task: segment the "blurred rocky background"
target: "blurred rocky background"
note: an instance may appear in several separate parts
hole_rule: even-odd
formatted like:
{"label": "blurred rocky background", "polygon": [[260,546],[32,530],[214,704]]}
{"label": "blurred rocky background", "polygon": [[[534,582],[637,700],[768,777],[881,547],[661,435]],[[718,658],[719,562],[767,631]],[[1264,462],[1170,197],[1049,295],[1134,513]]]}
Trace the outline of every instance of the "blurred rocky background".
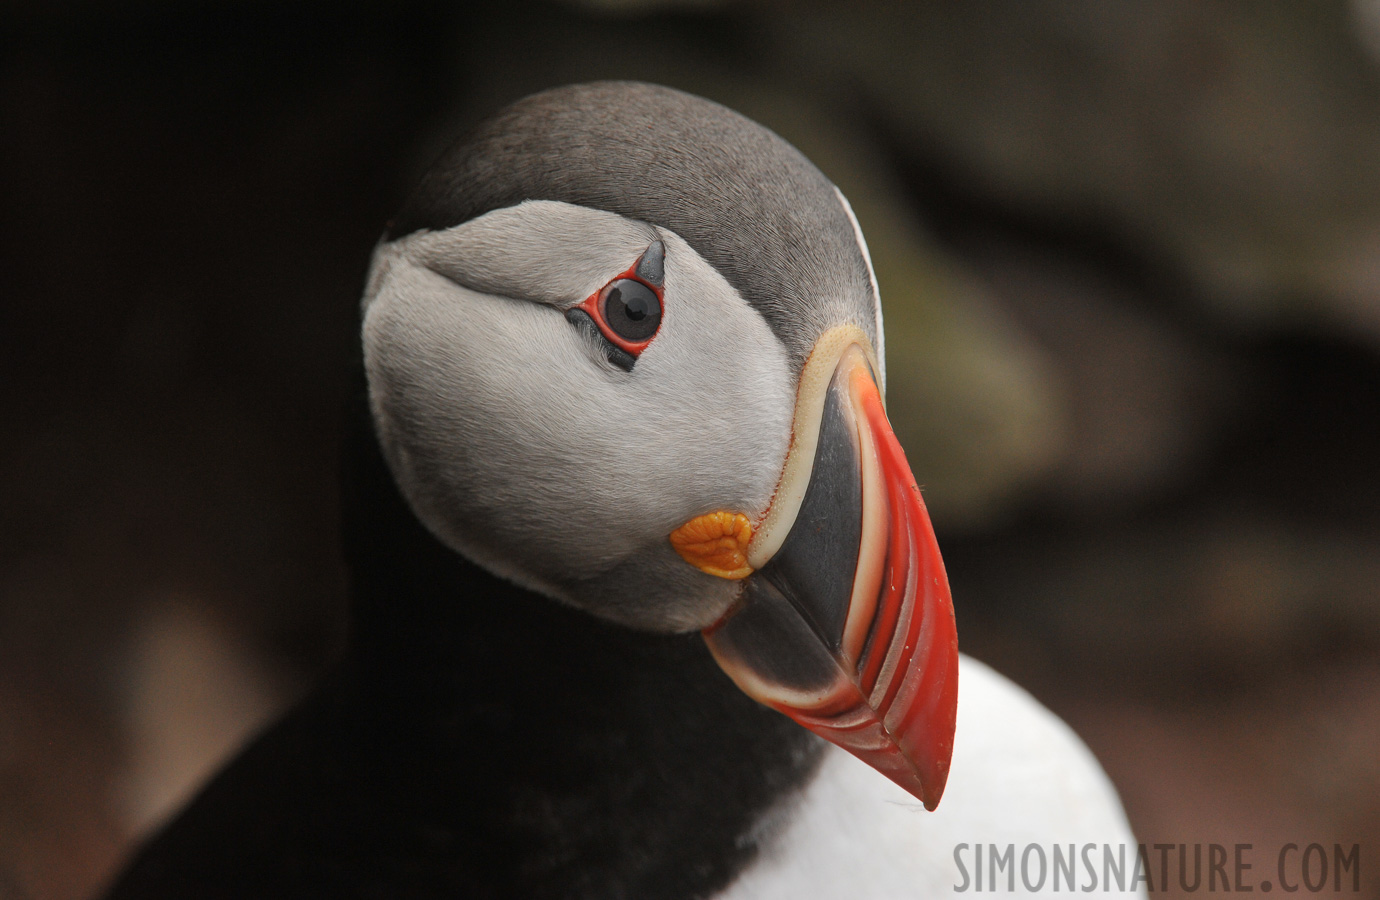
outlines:
{"label": "blurred rocky background", "polygon": [[1142,841],[1222,844],[1361,843],[1365,896],[1380,896],[1380,299],[1380,2],[820,2],[617,0],[503,3],[105,0],[0,1],[0,836],[0,899],[81,900],[243,739],[307,688],[341,645],[345,582],[338,546],[337,458],[364,266],[375,238],[413,180],[448,139],[505,101],[554,83],[610,77],[653,79],[713,97],[766,123],[797,144],[850,196],[872,247],[886,313],[890,413],[923,486],[949,564],[964,648],[1024,684],[1077,728],[1116,780]]}

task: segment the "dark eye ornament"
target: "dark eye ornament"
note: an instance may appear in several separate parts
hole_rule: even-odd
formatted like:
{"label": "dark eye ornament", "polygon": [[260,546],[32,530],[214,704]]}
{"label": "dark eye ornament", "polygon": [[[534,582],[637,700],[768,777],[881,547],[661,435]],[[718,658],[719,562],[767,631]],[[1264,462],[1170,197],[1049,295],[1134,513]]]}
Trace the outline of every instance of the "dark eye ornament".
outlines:
{"label": "dark eye ornament", "polygon": [[567,311],[567,319],[580,328],[592,331],[600,339],[609,360],[626,371],[631,371],[637,358],[656,335],[663,317],[664,243],[656,240],[642,255],[632,267],[615,277],[583,302]]}

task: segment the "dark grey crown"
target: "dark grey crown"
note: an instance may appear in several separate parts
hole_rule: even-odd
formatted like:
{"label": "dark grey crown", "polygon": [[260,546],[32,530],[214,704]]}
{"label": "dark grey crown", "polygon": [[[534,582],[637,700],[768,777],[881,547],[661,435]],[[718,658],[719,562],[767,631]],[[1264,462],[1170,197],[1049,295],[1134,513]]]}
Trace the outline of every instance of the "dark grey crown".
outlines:
{"label": "dark grey crown", "polygon": [[869,274],[851,224],[831,184],[816,167],[776,134],[716,103],[668,88],[635,82],[600,82],[552,89],[516,102],[480,126],[474,134],[452,146],[427,174],[386,234],[389,240],[420,230],[449,228],[487,212],[529,200],[561,201],[601,209],[669,229],[680,235],[764,316],[799,366],[821,331],[833,325],[853,321],[877,343]]}

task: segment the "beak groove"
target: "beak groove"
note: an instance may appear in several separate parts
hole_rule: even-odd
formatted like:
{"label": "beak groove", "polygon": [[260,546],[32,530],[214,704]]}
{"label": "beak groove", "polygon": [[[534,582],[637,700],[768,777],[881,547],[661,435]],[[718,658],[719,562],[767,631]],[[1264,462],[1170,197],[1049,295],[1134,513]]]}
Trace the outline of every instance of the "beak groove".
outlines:
{"label": "beak groove", "polygon": [[772,510],[754,538],[774,532],[770,556],[754,545],[759,570],[745,580],[744,597],[735,610],[703,634],[720,665],[745,692],[869,763],[934,810],[947,780],[956,717],[958,652],[953,610],[943,565],[924,504],[903,452],[888,423],[864,338],[856,329],[837,329],[821,338],[802,378],[795,428],[815,430],[793,444],[791,453],[808,448],[812,457],[807,466],[788,458],[783,481],[805,479],[806,485],[784,483],[777,492],[796,506],[773,521]]}

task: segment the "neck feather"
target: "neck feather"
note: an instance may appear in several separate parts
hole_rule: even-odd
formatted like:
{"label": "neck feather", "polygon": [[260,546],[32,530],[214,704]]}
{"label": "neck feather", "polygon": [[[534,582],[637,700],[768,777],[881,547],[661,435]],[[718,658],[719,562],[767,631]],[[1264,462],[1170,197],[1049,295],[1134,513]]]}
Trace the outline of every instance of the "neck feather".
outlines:
{"label": "neck feather", "polygon": [[650,634],[607,623],[501,580],[440,545],[406,508],[370,435],[356,443],[347,516],[347,550],[353,566],[354,626],[345,679],[383,710],[408,763],[428,775],[408,780],[427,790],[428,827],[466,832],[481,883],[489,881],[499,895],[702,897],[724,886],[754,855],[769,814],[815,774],[821,744],[806,731],[741,694],[718,668],[698,634]]}

